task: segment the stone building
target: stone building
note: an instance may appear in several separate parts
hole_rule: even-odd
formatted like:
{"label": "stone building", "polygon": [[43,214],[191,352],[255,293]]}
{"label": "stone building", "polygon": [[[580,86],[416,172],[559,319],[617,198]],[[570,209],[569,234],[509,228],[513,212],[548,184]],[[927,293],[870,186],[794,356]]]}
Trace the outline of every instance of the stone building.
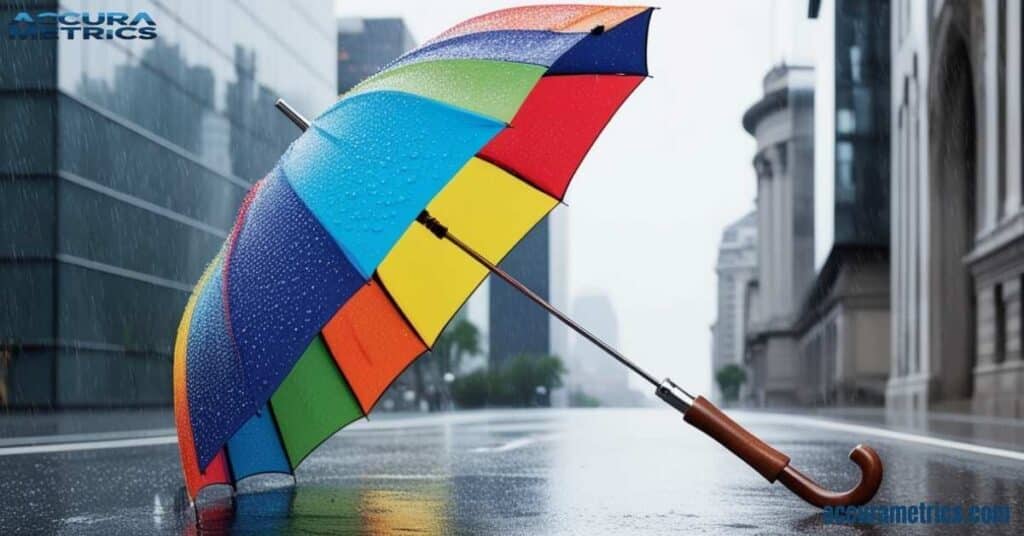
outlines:
{"label": "stone building", "polygon": [[897,2],[892,9],[892,254],[893,335],[887,405],[894,410],[969,409],[988,415],[1024,417],[1024,362],[1022,356],[1021,282],[1024,277],[1024,211],[1022,206],[1021,61],[1022,3],[1007,0]]}
{"label": "stone building", "polygon": [[794,330],[798,335],[800,386],[796,394],[798,402],[805,405],[879,405],[883,403],[889,364],[889,273],[888,250],[884,245],[837,243],[832,247],[807,296]]}
{"label": "stone building", "polygon": [[748,304],[745,360],[751,373],[748,379],[754,403],[758,405],[785,405],[795,403],[800,380],[796,334],[793,330],[802,298],[814,275],[814,70],[810,67],[783,64],[771,69],[764,79],[764,96],[744,113],[742,125],[757,140],[757,152],[753,162],[757,179],[758,282],[747,286],[746,298]]}
{"label": "stone building", "polygon": [[717,276],[717,318],[712,327],[712,398],[721,401],[721,393],[715,379],[716,372],[730,363],[744,366],[745,320],[747,286],[757,278],[757,212],[750,212],[723,230],[715,271]]}

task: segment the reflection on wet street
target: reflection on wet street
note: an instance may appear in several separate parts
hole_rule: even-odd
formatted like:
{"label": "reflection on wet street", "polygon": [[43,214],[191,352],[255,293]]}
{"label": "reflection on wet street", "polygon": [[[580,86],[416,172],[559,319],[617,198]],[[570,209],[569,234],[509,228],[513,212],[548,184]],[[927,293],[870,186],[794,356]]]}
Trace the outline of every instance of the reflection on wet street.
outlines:
{"label": "reflection on wet street", "polygon": [[[778,485],[770,485],[736,458],[683,423],[673,412],[659,409],[606,410],[498,411],[377,419],[352,426],[330,440],[300,467],[294,488],[286,477],[256,477],[232,500],[225,490],[210,490],[198,510],[198,523],[183,497],[175,445],[166,445],[0,456],[4,485],[0,507],[1,533],[143,533],[198,534],[207,532],[348,534],[353,533],[647,534],[692,533],[760,534],[806,530],[825,533],[848,533],[851,528],[822,525],[821,515]],[[885,480],[875,503],[910,504],[929,502],[1011,505],[1016,532],[1021,528],[1024,474],[1018,461],[810,427],[796,420],[739,413],[736,418],[793,458],[793,465],[835,490],[853,485],[858,469],[845,456],[858,441],[876,447],[886,464]],[[925,532],[925,526],[858,527],[859,532]],[[978,532],[1006,533],[1011,526],[971,527]]]}

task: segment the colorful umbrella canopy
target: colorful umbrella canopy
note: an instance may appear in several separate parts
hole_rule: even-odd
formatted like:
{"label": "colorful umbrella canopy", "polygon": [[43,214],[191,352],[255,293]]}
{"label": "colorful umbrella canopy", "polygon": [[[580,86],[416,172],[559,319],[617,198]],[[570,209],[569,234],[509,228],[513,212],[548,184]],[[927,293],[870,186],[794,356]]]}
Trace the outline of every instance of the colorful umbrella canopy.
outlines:
{"label": "colorful umbrella canopy", "polygon": [[324,440],[346,425],[366,415],[397,376],[432,345],[444,327],[486,275],[488,270],[447,241],[438,240],[414,220],[425,208],[495,264],[561,200],[581,160],[620,105],[647,76],[646,47],[651,8],[566,5],[507,9],[470,19],[402,57],[343,96],[298,138],[267,176],[255,184],[243,202],[230,235],[197,284],[183,315],[176,340],[174,371],[175,411],[183,469],[190,498],[208,484],[227,484],[263,472],[290,473]]}

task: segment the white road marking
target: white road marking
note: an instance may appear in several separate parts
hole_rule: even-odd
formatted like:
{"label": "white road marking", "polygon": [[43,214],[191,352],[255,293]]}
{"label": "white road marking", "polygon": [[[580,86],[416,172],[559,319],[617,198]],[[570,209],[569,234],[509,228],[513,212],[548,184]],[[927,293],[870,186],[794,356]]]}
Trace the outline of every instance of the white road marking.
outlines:
{"label": "white road marking", "polygon": [[451,480],[456,477],[463,477],[467,476],[489,478],[526,479],[546,479],[547,475],[537,474],[515,473],[471,473],[467,474],[376,474],[354,475],[344,475],[336,477],[342,480]]}
{"label": "white road marking", "polygon": [[175,435],[175,428],[163,428],[159,429],[153,429],[126,431],[87,433],[73,433],[52,435],[20,436],[0,440],[0,449],[7,447],[16,447],[38,445],[50,445],[58,443],[88,443],[105,440],[133,439],[169,436]]}
{"label": "white road marking", "polygon": [[749,420],[756,423],[795,424],[829,430],[834,430],[867,435],[956,450],[1011,459],[1024,462],[1024,452],[979,445],[952,440],[926,436],[867,426],[806,417],[770,414],[763,414]]}
{"label": "white road marking", "polygon": [[177,443],[177,435],[160,436],[111,440],[62,443],[58,443],[43,445],[34,445],[0,448],[0,457],[27,454],[38,454],[64,452],[92,450],[100,450],[148,446],[171,445]]}
{"label": "white road marking", "polygon": [[523,448],[539,442],[555,440],[558,436],[555,434],[539,436],[529,436],[513,440],[494,447],[480,447],[471,449],[471,452],[478,453],[498,453],[507,452]]}

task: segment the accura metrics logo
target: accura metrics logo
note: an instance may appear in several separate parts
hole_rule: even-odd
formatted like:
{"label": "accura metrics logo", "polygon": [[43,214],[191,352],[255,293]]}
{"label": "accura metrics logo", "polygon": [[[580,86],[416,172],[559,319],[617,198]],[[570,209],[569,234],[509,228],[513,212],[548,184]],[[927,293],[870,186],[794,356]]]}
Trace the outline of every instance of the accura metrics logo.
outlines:
{"label": "accura metrics logo", "polygon": [[18,40],[53,40],[57,39],[74,40],[150,40],[157,37],[157,23],[146,11],[139,11],[133,15],[123,12],[76,12],[72,11],[58,12],[40,12],[33,14],[23,11],[17,13],[8,24],[7,39]]}

